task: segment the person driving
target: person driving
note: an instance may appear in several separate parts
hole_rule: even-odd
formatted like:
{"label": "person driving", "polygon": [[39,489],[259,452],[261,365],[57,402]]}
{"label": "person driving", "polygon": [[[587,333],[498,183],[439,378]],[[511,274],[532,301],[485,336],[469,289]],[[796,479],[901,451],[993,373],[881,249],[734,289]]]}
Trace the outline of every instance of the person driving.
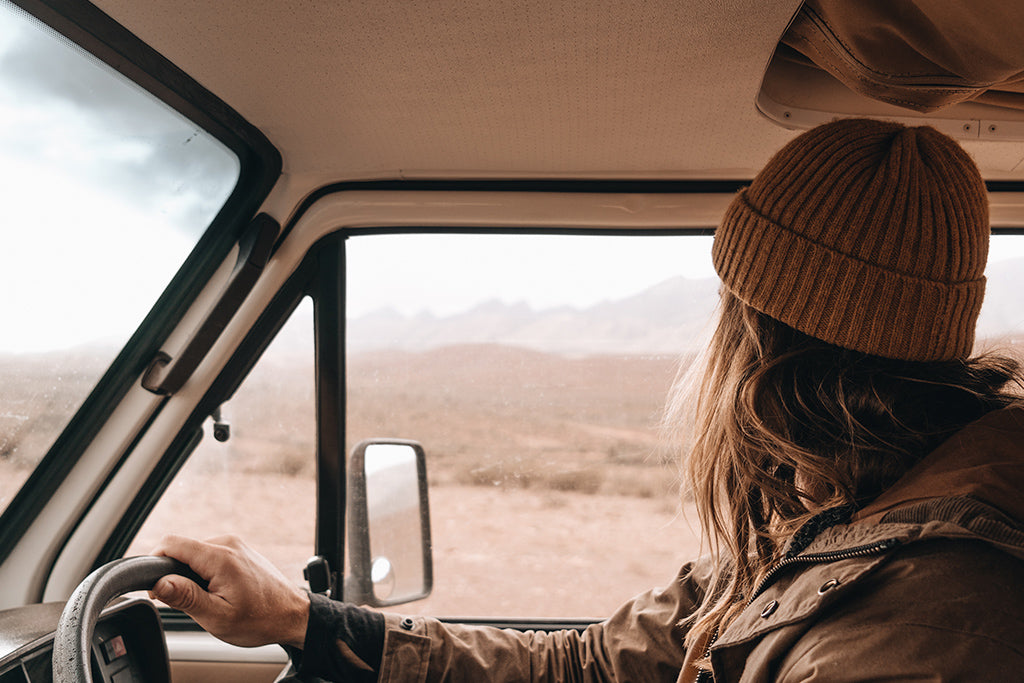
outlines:
{"label": "person driving", "polygon": [[1021,365],[1007,356],[974,353],[975,326],[984,295],[989,226],[986,188],[974,163],[955,141],[934,129],[866,119],[845,119],[812,128],[785,145],[732,201],[715,235],[713,258],[721,283],[719,321],[706,351],[671,395],[666,419],[680,430],[688,492],[692,494],[710,553],[685,564],[667,587],[636,596],[605,621],[580,632],[528,633],[382,613],[310,594],[295,586],[237,537],[205,541],[169,536],[153,551],[185,562],[210,583],[207,591],[180,575],[162,578],[152,595],[190,615],[213,635],[240,646],[280,643],[289,650],[299,677],[349,681],[719,681],[1023,680],[1024,665],[1024,412]]}

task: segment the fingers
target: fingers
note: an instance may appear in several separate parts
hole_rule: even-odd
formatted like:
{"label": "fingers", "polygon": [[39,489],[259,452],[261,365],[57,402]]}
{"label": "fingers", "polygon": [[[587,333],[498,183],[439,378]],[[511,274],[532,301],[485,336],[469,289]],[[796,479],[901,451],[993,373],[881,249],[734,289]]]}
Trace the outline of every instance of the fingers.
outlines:
{"label": "fingers", "polygon": [[180,536],[169,535],[162,538],[156,547],[151,551],[152,555],[171,557],[188,565],[205,579],[209,579],[209,570],[203,571],[199,566],[209,554],[209,550],[203,542]]}
{"label": "fingers", "polygon": [[173,557],[187,563],[189,559],[200,559],[209,553],[211,546],[216,546],[230,548],[237,548],[242,543],[240,539],[230,536],[223,536],[201,541],[192,538],[170,534],[164,536],[150,554]]}
{"label": "fingers", "polygon": [[174,558],[190,566],[208,585],[206,590],[184,576],[171,575],[161,578],[150,592],[171,607],[185,611],[201,626],[223,640],[237,645],[248,646],[276,642],[303,645],[308,618],[309,600],[305,592],[285,577],[265,558],[251,549],[236,536],[224,536],[201,541],[179,536],[165,536],[152,553]]}
{"label": "fingers", "polygon": [[246,554],[251,552],[240,538],[233,536],[222,536],[201,541],[186,537],[174,535],[168,535],[163,537],[150,554],[170,557],[184,563],[207,582],[225,574],[225,567],[234,561],[236,553]]}
{"label": "fingers", "polygon": [[161,578],[154,586],[151,591],[152,596],[160,600],[170,607],[192,614],[203,615],[209,612],[211,599],[209,594],[192,581],[180,576],[170,575]]}

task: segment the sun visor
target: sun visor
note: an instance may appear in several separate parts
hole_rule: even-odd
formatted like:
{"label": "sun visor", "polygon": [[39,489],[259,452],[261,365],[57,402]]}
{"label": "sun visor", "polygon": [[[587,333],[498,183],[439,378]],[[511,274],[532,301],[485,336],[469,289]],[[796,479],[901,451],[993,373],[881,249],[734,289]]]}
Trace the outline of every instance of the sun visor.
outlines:
{"label": "sun visor", "polygon": [[895,119],[912,123],[928,123],[958,138],[1024,140],[1024,42],[1020,38],[1024,20],[1024,3],[1017,0],[952,3],[945,0],[808,0],[799,10],[778,45],[764,77],[757,103],[762,114],[788,128],[805,128],[841,116],[861,115]]}

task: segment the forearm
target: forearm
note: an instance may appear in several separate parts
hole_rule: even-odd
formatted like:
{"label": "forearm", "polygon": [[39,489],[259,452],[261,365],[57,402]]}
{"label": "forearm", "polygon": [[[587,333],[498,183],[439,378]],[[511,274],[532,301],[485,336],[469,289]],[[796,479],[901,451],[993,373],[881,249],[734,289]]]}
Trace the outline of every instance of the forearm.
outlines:
{"label": "forearm", "polygon": [[581,681],[645,681],[675,683],[684,657],[683,640],[685,633],[678,623],[692,611],[697,593],[686,567],[668,588],[644,593],[626,603],[611,617],[582,631],[524,632],[512,630],[444,623],[428,618],[385,615],[386,631],[381,681],[417,683],[424,681]]}

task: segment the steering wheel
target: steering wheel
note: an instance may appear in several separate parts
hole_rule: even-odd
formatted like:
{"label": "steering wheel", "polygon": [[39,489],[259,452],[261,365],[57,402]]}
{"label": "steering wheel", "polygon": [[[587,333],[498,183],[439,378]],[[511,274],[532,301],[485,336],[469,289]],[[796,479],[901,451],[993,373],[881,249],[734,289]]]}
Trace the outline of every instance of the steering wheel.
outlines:
{"label": "steering wheel", "polygon": [[52,657],[53,667],[53,682],[58,683],[92,683],[91,646],[96,624],[103,608],[114,598],[132,591],[151,589],[162,576],[173,574],[185,576],[205,586],[205,582],[183,563],[167,557],[151,556],[141,556],[115,560],[95,570],[81,582],[65,605],[55,633]]}

